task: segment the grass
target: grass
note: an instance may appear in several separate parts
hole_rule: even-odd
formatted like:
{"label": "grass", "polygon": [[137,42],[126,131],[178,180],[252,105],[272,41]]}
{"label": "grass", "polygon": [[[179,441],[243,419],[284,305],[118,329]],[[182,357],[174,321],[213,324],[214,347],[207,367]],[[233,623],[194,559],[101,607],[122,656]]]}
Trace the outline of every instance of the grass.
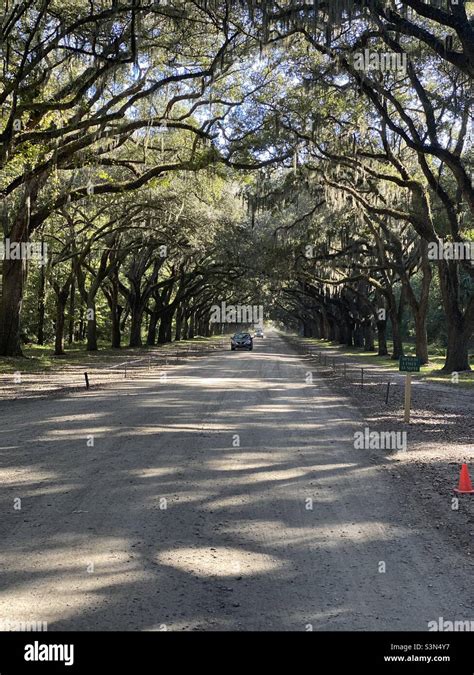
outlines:
{"label": "grass", "polygon": [[[447,374],[440,372],[445,362],[445,356],[442,350],[433,345],[429,349],[429,363],[421,366],[420,373],[415,373],[416,376],[427,381],[443,383],[444,384],[466,388],[474,387],[474,383],[473,374],[469,372],[458,373],[458,382],[453,382],[451,374]],[[304,344],[309,345],[323,349],[335,349],[340,353],[346,356],[354,359],[361,363],[365,363],[369,365],[379,366],[391,371],[399,371],[398,361],[385,357],[378,356],[377,352],[365,352],[353,347],[345,347],[339,344],[325,341],[314,338],[300,338]],[[409,344],[405,346],[405,355],[412,356],[416,355],[414,345]]]}
{"label": "grass", "polygon": [[0,374],[9,374],[19,371],[23,373],[41,373],[56,372],[67,366],[74,366],[86,363],[92,365],[96,362],[106,363],[128,358],[135,355],[139,356],[148,350],[173,351],[180,347],[203,345],[222,339],[222,335],[216,335],[209,338],[199,336],[191,340],[184,340],[151,347],[146,345],[142,347],[132,348],[124,346],[120,349],[112,349],[108,342],[98,342],[99,349],[94,352],[86,352],[85,343],[75,343],[65,347],[66,354],[62,356],[54,356],[54,346],[50,344],[41,346],[33,344],[25,345],[23,349],[24,357],[0,357]]}

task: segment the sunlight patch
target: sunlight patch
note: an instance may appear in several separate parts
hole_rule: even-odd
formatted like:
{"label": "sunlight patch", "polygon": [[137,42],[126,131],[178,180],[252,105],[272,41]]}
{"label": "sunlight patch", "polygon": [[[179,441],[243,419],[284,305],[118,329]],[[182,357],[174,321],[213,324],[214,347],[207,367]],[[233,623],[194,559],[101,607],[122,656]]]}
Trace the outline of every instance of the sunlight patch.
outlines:
{"label": "sunlight patch", "polygon": [[161,564],[174,567],[185,572],[201,577],[225,577],[237,575],[244,576],[267,573],[283,567],[283,563],[270,556],[240,549],[216,548],[183,548],[175,550],[159,553],[155,559]]}

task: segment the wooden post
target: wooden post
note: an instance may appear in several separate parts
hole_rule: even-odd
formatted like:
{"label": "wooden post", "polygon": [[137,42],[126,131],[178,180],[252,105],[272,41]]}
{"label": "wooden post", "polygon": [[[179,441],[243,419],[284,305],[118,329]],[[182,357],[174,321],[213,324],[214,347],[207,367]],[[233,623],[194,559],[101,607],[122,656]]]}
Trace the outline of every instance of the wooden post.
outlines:
{"label": "wooden post", "polygon": [[86,386],[87,391],[88,390],[90,385],[89,386],[89,381],[88,374],[86,371],[84,374]]}
{"label": "wooden post", "polygon": [[127,376],[127,366],[125,363],[124,373],[124,377],[126,380]]}
{"label": "wooden post", "polygon": [[407,371],[405,381],[405,399],[404,422],[409,424],[410,420],[411,395],[412,374]]}
{"label": "wooden post", "polygon": [[391,385],[390,381],[388,381],[387,386],[386,393],[385,404],[388,404],[389,399],[390,383]]}
{"label": "wooden post", "polygon": [[336,361],[334,357],[333,360],[333,370],[336,371]]}
{"label": "wooden post", "polygon": [[364,368],[361,368],[361,388],[363,388],[364,382]]}

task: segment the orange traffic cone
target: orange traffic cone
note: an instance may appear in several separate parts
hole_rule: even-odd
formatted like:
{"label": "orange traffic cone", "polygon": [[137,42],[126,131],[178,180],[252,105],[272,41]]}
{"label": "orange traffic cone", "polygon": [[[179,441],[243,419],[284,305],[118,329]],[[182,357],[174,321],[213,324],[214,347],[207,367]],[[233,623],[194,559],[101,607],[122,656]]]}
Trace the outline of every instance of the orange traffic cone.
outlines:
{"label": "orange traffic cone", "polygon": [[458,488],[453,491],[462,494],[473,494],[474,492],[473,486],[471,480],[469,473],[467,464],[463,462],[461,469],[459,483]]}

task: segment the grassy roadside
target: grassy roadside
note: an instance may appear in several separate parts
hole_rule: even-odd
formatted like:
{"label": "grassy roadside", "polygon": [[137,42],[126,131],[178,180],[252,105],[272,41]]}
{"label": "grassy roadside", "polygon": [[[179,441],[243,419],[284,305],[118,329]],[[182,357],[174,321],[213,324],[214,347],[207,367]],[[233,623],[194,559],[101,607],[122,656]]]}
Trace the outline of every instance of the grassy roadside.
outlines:
{"label": "grassy roadside", "polygon": [[[365,352],[353,347],[346,347],[338,343],[334,343],[314,338],[307,338],[299,337],[300,342],[309,347],[320,349],[332,350],[344,355],[354,361],[382,368],[385,370],[397,372],[399,368],[398,361],[391,360],[389,357],[379,357],[376,352]],[[439,349],[433,348],[429,353],[429,363],[425,365],[421,366],[420,373],[415,374],[417,377],[426,381],[445,384],[451,387],[456,387],[469,388],[474,387],[474,377],[472,372],[470,373],[463,372],[458,374],[459,382],[453,382],[451,375],[440,372],[445,360],[444,354]],[[415,356],[414,347],[408,344],[405,350],[405,354]]]}
{"label": "grassy roadside", "polygon": [[94,363],[107,365],[137,357],[142,356],[148,352],[159,352],[164,354],[190,348],[196,349],[201,346],[210,345],[227,336],[217,335],[208,338],[198,336],[190,340],[185,340],[153,346],[144,346],[135,348],[123,347],[119,349],[112,349],[106,342],[99,342],[99,349],[94,352],[86,352],[85,343],[77,343],[67,346],[65,356],[54,356],[54,347],[51,343],[43,346],[31,344],[24,346],[24,357],[0,357],[0,374],[11,374],[17,371],[24,373],[51,373],[59,371],[66,366],[78,366],[82,364],[94,365]]}

